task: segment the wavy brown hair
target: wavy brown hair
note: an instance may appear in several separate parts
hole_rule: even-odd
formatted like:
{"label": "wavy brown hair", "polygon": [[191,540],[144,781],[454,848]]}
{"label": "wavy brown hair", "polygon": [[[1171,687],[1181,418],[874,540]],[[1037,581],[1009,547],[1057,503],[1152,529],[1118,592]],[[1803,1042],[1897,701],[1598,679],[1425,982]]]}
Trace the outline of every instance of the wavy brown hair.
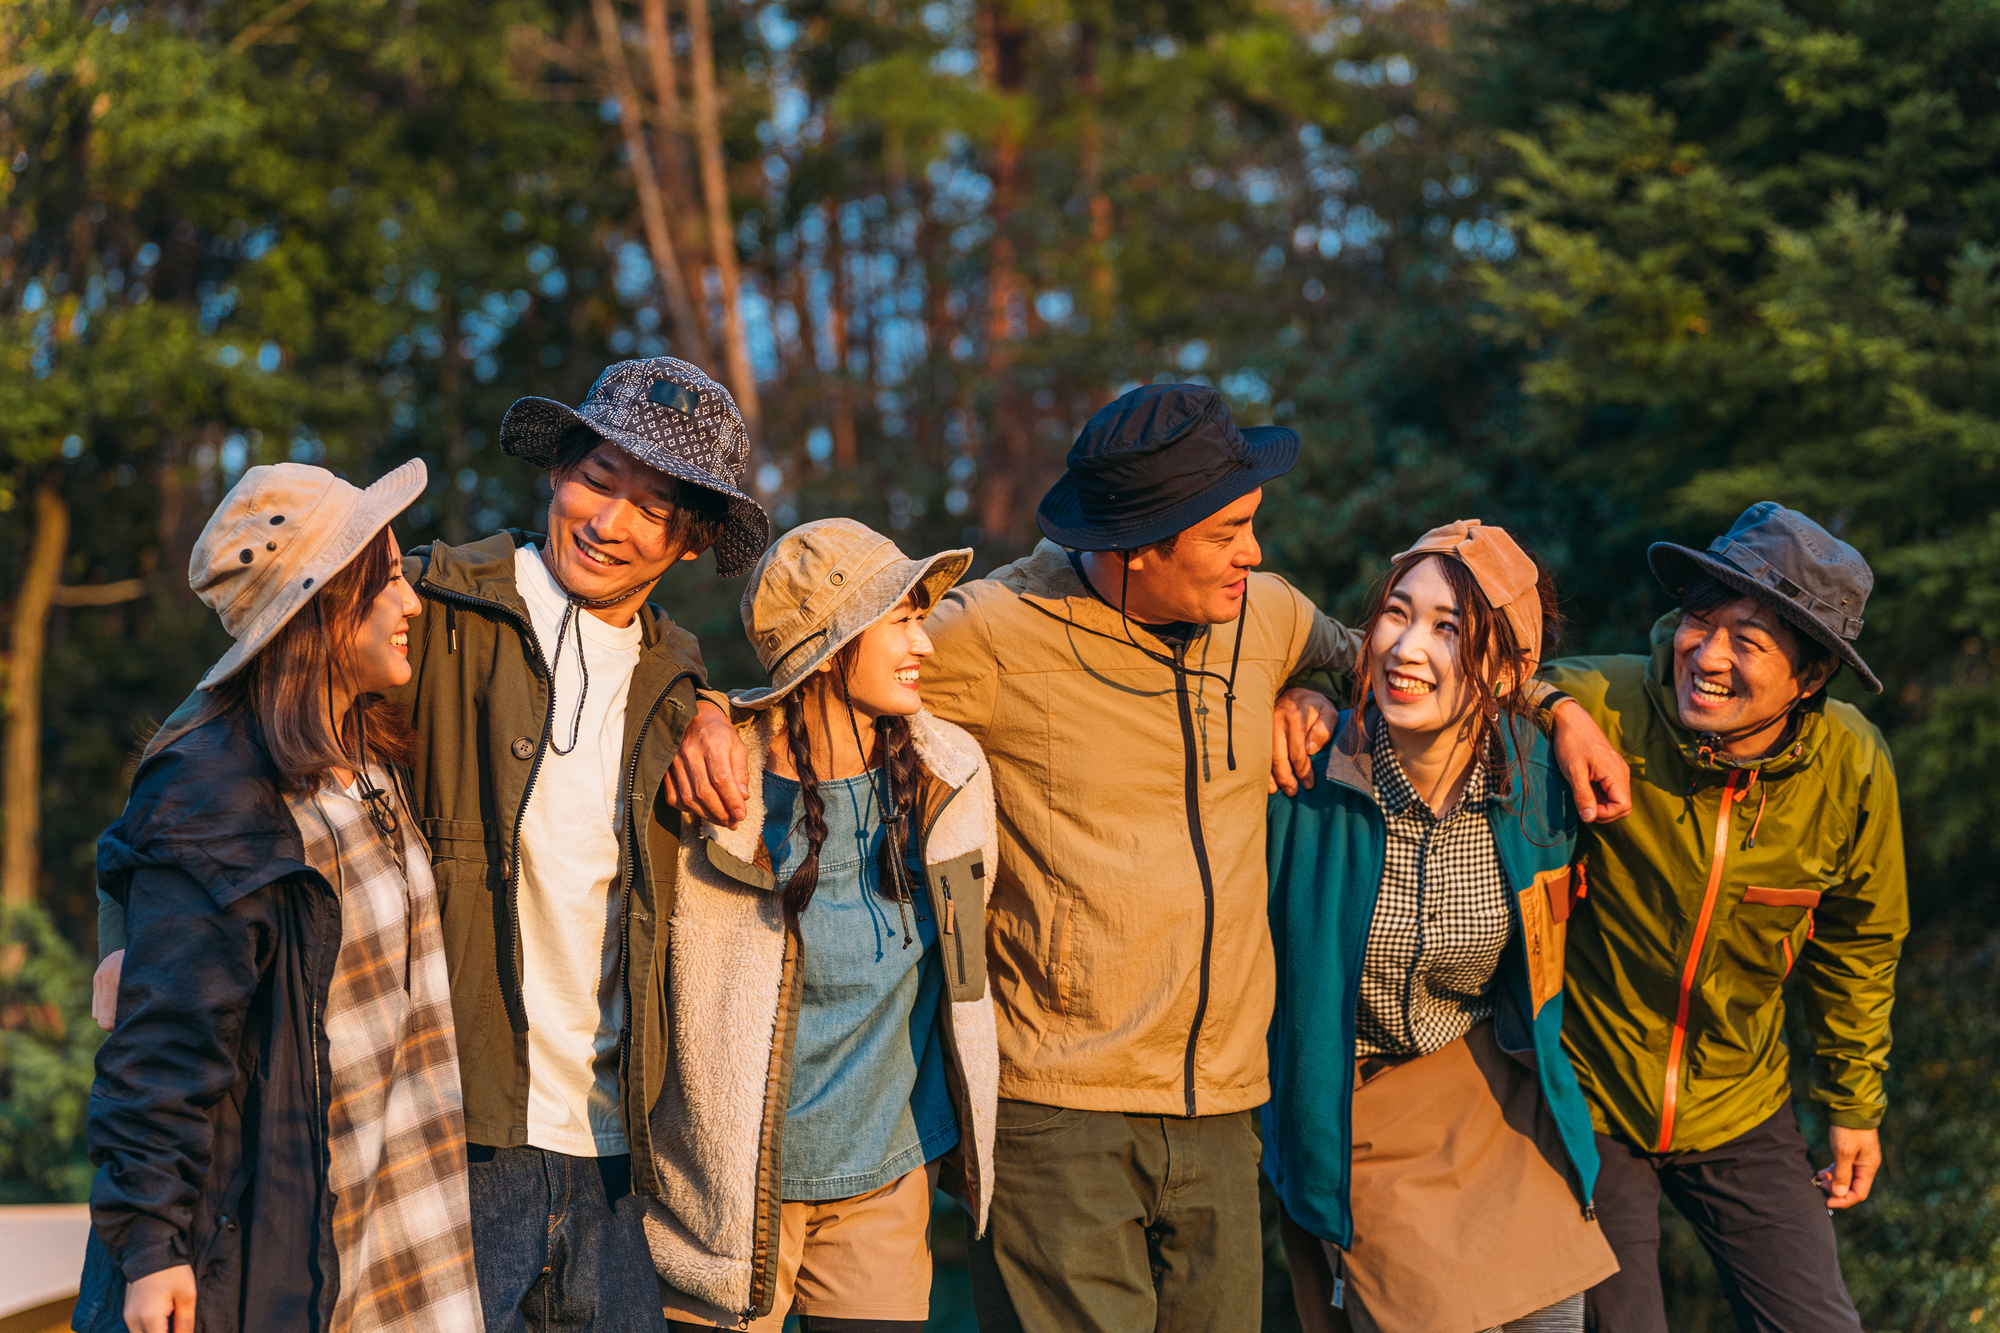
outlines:
{"label": "wavy brown hair", "polygon": [[1521,644],[1508,617],[1497,613],[1465,563],[1438,552],[1421,552],[1396,562],[1378,585],[1362,629],[1362,654],[1356,670],[1351,705],[1357,719],[1363,718],[1372,692],[1373,658],[1372,635],[1393,591],[1425,560],[1436,559],[1453,595],[1459,618],[1457,669],[1473,690],[1474,750],[1497,776],[1504,776],[1503,748],[1494,744],[1501,714],[1530,717],[1534,710],[1527,700],[1527,678],[1508,681],[1508,663],[1519,664],[1527,658],[1543,662],[1560,643],[1563,628],[1552,573],[1536,554],[1522,548],[1538,572],[1536,591],[1542,613],[1542,641],[1538,644]]}
{"label": "wavy brown hair", "polygon": [[[884,816],[888,823],[878,859],[879,894],[900,904],[912,901],[913,891],[904,872],[904,858],[915,828],[915,808],[922,775],[908,716],[884,715],[875,719],[875,757],[883,771],[877,799],[885,799]],[[800,823],[807,836],[807,853],[785,883],[782,900],[787,915],[795,920],[807,907],[817,887],[819,859],[827,834],[824,799],[813,763],[804,696],[808,688],[842,690],[846,671],[858,654],[858,636],[835,655],[836,667],[832,680],[815,673],[783,700],[785,737],[800,786]],[[907,598],[920,612],[930,609],[928,590],[920,583]]]}
{"label": "wavy brown hair", "polygon": [[406,769],[414,759],[415,738],[400,709],[378,706],[381,696],[360,696],[337,726],[331,716],[330,688],[336,677],[347,678],[347,656],[334,645],[347,645],[364,622],[374,600],[400,572],[401,561],[384,528],[321,588],[240,671],[216,686],[187,722],[163,726],[146,746],[147,756],[215,718],[240,714],[251,719],[286,791],[311,790],[335,768],[352,768],[361,760]]}

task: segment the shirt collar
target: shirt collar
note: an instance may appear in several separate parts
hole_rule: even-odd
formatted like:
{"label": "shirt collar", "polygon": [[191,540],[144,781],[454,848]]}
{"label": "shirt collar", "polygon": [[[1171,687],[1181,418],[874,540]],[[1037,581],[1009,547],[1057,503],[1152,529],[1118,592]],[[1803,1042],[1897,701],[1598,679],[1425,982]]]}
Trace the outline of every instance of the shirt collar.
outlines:
{"label": "shirt collar", "polygon": [[[1402,767],[1389,735],[1385,719],[1377,712],[1370,728],[1370,744],[1374,767],[1374,780],[1377,798],[1388,817],[1397,818],[1411,812],[1413,804],[1427,817],[1432,815],[1427,803],[1423,802]],[[1488,763],[1480,762],[1475,765],[1456,810],[1481,810],[1489,799],[1490,781]]]}

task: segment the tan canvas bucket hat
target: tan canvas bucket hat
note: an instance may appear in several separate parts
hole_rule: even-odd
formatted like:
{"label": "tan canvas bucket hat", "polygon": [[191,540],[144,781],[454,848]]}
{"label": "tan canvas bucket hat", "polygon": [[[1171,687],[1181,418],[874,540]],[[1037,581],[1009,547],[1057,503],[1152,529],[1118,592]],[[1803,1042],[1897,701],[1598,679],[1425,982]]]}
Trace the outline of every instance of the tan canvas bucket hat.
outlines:
{"label": "tan canvas bucket hat", "polygon": [[761,709],[778,702],[843,647],[894,610],[920,584],[927,588],[932,606],[968,571],[973,553],[970,549],[948,550],[920,560],[909,559],[887,538],[854,519],[832,518],[804,524],[788,532],[761,557],[752,572],[741,606],[743,624],[762,665],[773,675],[770,687],[733,692],[730,700],[740,708]]}
{"label": "tan canvas bucket hat", "polygon": [[229,492],[202,532],[190,559],[189,577],[192,590],[217,614],[235,643],[201,680],[197,689],[210,690],[246,665],[297,612],[426,488],[427,468],[421,459],[411,459],[363,490],[321,467],[292,463],[252,467]]}

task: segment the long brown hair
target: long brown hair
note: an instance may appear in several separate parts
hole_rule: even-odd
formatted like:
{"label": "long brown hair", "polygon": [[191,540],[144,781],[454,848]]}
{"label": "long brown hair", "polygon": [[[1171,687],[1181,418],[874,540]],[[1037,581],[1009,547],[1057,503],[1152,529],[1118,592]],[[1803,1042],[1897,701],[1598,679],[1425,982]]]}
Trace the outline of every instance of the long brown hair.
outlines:
{"label": "long brown hair", "polygon": [[[887,827],[878,857],[878,893],[900,904],[912,901],[912,891],[904,871],[904,857],[914,831],[916,803],[921,787],[922,772],[908,716],[884,714],[875,720],[875,756],[879,759],[886,793],[877,788]],[[828,832],[820,781],[813,766],[804,695],[819,676],[815,673],[783,700],[786,740],[800,786],[800,823],[807,836],[807,853],[788,879],[781,897],[787,916],[795,920],[807,907],[817,887],[819,859]],[[834,654],[838,684],[819,687],[845,690],[846,673],[859,651],[859,635]],[[907,597],[921,612],[931,605],[928,590],[920,583]]]}
{"label": "long brown hair", "polygon": [[349,668],[344,649],[364,622],[374,600],[400,571],[400,559],[387,538],[387,528],[378,533],[303,606],[241,670],[216,686],[188,722],[161,727],[144,750],[148,755],[215,718],[241,714],[254,720],[262,745],[278,771],[282,791],[311,790],[335,768],[352,768],[360,760],[407,769],[415,756],[415,740],[407,719],[397,708],[376,707],[381,696],[360,696],[336,726],[331,717],[330,689],[337,676],[346,678]]}
{"label": "long brown hair", "polygon": [[1362,626],[1362,655],[1356,671],[1351,703],[1357,721],[1363,719],[1372,690],[1373,666],[1372,635],[1393,591],[1423,561],[1435,559],[1454,596],[1459,618],[1457,670],[1473,691],[1474,752],[1496,777],[1504,777],[1503,747],[1495,745],[1501,715],[1530,717],[1534,710],[1527,697],[1530,679],[1509,670],[1508,664],[1544,661],[1560,643],[1562,627],[1553,575],[1538,556],[1522,547],[1538,571],[1536,594],[1542,610],[1542,641],[1538,644],[1521,644],[1509,618],[1497,613],[1469,569],[1459,560],[1434,552],[1418,553],[1395,563],[1376,589],[1370,611]]}

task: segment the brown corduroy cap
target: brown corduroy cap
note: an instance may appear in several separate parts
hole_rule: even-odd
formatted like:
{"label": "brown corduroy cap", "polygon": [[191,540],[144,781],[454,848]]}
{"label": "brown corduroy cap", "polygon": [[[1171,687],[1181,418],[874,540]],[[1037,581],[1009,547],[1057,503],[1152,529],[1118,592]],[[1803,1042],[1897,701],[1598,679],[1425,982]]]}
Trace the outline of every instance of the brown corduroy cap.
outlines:
{"label": "brown corduroy cap", "polygon": [[244,667],[296,613],[426,488],[427,468],[421,459],[411,459],[363,490],[320,467],[290,462],[251,468],[225,497],[204,528],[191,556],[189,574],[191,589],[219,616],[235,643],[199,682],[198,690],[210,690]]}
{"label": "brown corduroy cap", "polygon": [[761,663],[773,676],[769,687],[731,693],[731,701],[738,707],[758,709],[774,705],[849,642],[892,612],[920,583],[928,589],[932,606],[966,573],[974,553],[969,549],[947,550],[918,561],[907,558],[890,539],[850,518],[831,518],[800,525],[784,535],[764,553],[753,570],[741,604],[743,624]]}
{"label": "brown corduroy cap", "polygon": [[1517,641],[1529,651],[1531,672],[1540,661],[1543,624],[1541,601],[1537,591],[1539,572],[1533,561],[1504,529],[1483,524],[1479,519],[1466,519],[1430,530],[1411,547],[1393,558],[1398,562],[1416,554],[1445,554],[1465,565],[1493,608],[1507,618]]}

